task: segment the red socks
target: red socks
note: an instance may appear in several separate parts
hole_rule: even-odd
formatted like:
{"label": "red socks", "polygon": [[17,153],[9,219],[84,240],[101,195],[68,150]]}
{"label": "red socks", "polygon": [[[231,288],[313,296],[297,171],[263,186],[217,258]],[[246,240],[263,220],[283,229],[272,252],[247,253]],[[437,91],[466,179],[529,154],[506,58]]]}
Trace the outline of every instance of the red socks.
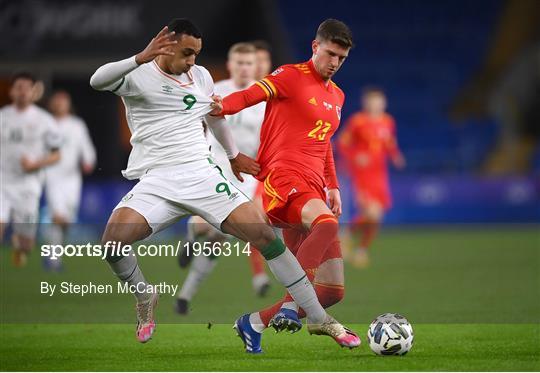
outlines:
{"label": "red socks", "polygon": [[[314,283],[314,286],[318,299],[321,304],[325,309],[337,303],[343,299],[344,295],[344,286],[340,285],[331,285]],[[262,322],[267,327],[271,319],[280,309],[283,303],[291,301],[291,297],[287,294],[282,300],[271,306],[259,312]],[[305,317],[305,313],[301,308],[299,311],[299,317],[301,318]]]}
{"label": "red socks", "polygon": [[[339,242],[338,235],[339,227],[337,219],[334,215],[324,214],[317,217],[313,222],[309,234],[302,233],[297,231],[284,231],[285,242],[294,254],[305,271],[310,281],[313,282],[317,270],[329,248],[334,247],[336,242]],[[328,307],[334,304],[343,298],[344,290],[343,286],[339,285],[333,285],[315,284],[314,287],[320,303],[324,307]],[[283,302],[288,302],[292,301],[292,297],[288,293],[281,301],[261,311],[260,316],[264,324],[267,325],[272,317],[279,311]],[[305,315],[301,309],[300,315]],[[337,257],[341,257],[340,252]]]}

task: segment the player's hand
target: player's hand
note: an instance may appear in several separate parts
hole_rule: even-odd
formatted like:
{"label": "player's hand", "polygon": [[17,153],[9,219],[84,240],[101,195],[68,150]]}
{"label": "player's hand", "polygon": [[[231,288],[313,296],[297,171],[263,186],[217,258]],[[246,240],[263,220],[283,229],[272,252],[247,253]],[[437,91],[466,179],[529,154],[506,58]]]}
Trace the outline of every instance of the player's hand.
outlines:
{"label": "player's hand", "polygon": [[392,159],[393,164],[396,168],[400,170],[405,168],[406,166],[406,161],[402,154],[399,154],[393,158]]}
{"label": "player's hand", "polygon": [[30,160],[30,159],[25,156],[24,155],[21,159],[21,165],[22,169],[26,172],[32,172],[37,170],[42,167],[41,166],[39,162]]}
{"label": "player's hand", "polygon": [[333,214],[337,217],[339,217],[342,213],[342,204],[339,189],[329,189],[328,192],[328,199],[330,208]]}
{"label": "player's hand", "polygon": [[92,173],[94,169],[94,165],[87,163],[82,163],[81,165],[81,169],[84,175],[88,175]]}
{"label": "player's hand", "polygon": [[215,116],[220,116],[223,109],[223,105],[222,101],[223,101],[221,97],[217,95],[215,95],[211,97],[214,102],[210,105],[213,110],[210,113],[210,115]]}
{"label": "player's hand", "polygon": [[253,175],[257,175],[261,169],[259,164],[253,159],[239,152],[235,159],[230,159],[231,168],[234,174],[239,181],[243,182],[244,180],[241,173],[244,173]]}
{"label": "player's hand", "polygon": [[149,43],[144,50],[136,55],[135,59],[136,63],[140,65],[146,63],[150,62],[158,56],[162,55],[171,56],[175,54],[171,51],[169,47],[178,43],[178,41],[171,38],[175,35],[175,32],[168,32],[168,28],[166,25]]}

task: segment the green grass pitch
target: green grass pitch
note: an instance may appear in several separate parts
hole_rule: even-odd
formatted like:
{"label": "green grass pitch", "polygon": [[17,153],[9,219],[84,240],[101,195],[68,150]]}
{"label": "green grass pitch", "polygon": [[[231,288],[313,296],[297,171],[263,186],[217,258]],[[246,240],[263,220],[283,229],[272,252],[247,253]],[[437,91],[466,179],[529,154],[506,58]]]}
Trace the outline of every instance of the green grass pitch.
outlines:
{"label": "green grass pitch", "polygon": [[[310,336],[303,330],[293,335],[266,332],[263,336],[263,354],[255,356],[244,354],[240,340],[230,329],[234,319],[243,313],[257,309],[278,298],[282,293],[276,283],[266,299],[255,298],[251,291],[249,269],[245,258],[221,258],[216,270],[193,302],[191,315],[182,318],[173,313],[173,297],[161,296],[157,317],[158,326],[153,339],[144,346],[135,341],[133,303],[130,295],[77,297],[73,296],[47,297],[39,294],[39,281],[115,282],[109,269],[100,259],[76,258],[66,260],[66,271],[61,274],[44,273],[40,267],[40,258],[35,254],[25,269],[11,268],[8,250],[0,249],[0,370],[127,371],[221,370],[230,371],[439,371],[464,370],[469,371],[540,370],[540,239],[538,226],[475,227],[391,229],[384,230],[375,245],[370,268],[361,271],[346,267],[346,300],[331,309],[333,315],[360,333],[364,344],[356,350],[341,349],[328,337]],[[370,320],[383,312],[398,312],[408,317],[414,328],[415,342],[411,352],[403,357],[381,357],[373,355],[366,343],[365,333]],[[174,258],[143,258],[141,265],[150,281],[180,282],[186,275],[178,269]]]}

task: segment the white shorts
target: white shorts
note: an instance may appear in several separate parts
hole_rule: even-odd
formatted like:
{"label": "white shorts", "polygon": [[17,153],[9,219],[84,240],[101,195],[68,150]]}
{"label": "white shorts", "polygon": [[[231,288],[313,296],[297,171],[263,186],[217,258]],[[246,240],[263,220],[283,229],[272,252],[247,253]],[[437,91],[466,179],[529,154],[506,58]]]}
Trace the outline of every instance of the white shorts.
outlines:
{"label": "white shorts", "polygon": [[0,188],[0,222],[5,223],[12,223],[13,232],[29,238],[35,237],[39,220],[39,208],[40,194],[35,192],[34,188],[27,189],[16,184],[7,186],[3,184]]}
{"label": "white shorts", "polygon": [[218,167],[209,160],[202,160],[176,166],[160,168],[149,170],[115,208],[129,207],[141,214],[146,220],[154,234],[173,224],[184,216],[193,215],[198,215],[218,229],[221,229],[221,224],[229,215],[232,211],[245,202],[249,202],[249,198],[240,191],[223,176]]}
{"label": "white shorts", "polygon": [[233,184],[247,196],[251,199],[255,199],[255,193],[256,193],[259,181],[249,174],[242,173],[242,177],[244,178],[244,182],[240,182],[236,177],[232,171],[229,160],[225,156],[221,156],[218,154],[214,156],[214,162],[219,166],[222,171],[224,176]]}
{"label": "white shorts", "polygon": [[47,179],[46,186],[46,195],[47,205],[51,215],[57,215],[65,219],[69,223],[75,223],[77,219],[79,209],[81,193],[81,186],[82,182],[79,175],[75,175],[75,177],[71,177],[53,180]]}

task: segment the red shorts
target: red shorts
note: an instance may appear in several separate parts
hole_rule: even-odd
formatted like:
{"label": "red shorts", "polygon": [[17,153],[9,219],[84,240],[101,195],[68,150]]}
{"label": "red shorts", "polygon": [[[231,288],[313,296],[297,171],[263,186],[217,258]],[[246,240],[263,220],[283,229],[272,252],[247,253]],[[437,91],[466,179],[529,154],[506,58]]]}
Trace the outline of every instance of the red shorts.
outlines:
{"label": "red shorts", "polygon": [[273,169],[267,176],[264,182],[263,207],[271,222],[278,227],[296,227],[302,224],[301,211],[306,202],[312,199],[320,199],[326,202],[326,194],[323,188],[315,182],[305,177],[301,174],[293,170]]}
{"label": "red shorts", "polygon": [[385,178],[376,178],[378,177],[364,178],[357,177],[352,180],[355,196],[361,204],[372,202],[377,202],[386,210],[392,206],[392,201],[389,184]]}

